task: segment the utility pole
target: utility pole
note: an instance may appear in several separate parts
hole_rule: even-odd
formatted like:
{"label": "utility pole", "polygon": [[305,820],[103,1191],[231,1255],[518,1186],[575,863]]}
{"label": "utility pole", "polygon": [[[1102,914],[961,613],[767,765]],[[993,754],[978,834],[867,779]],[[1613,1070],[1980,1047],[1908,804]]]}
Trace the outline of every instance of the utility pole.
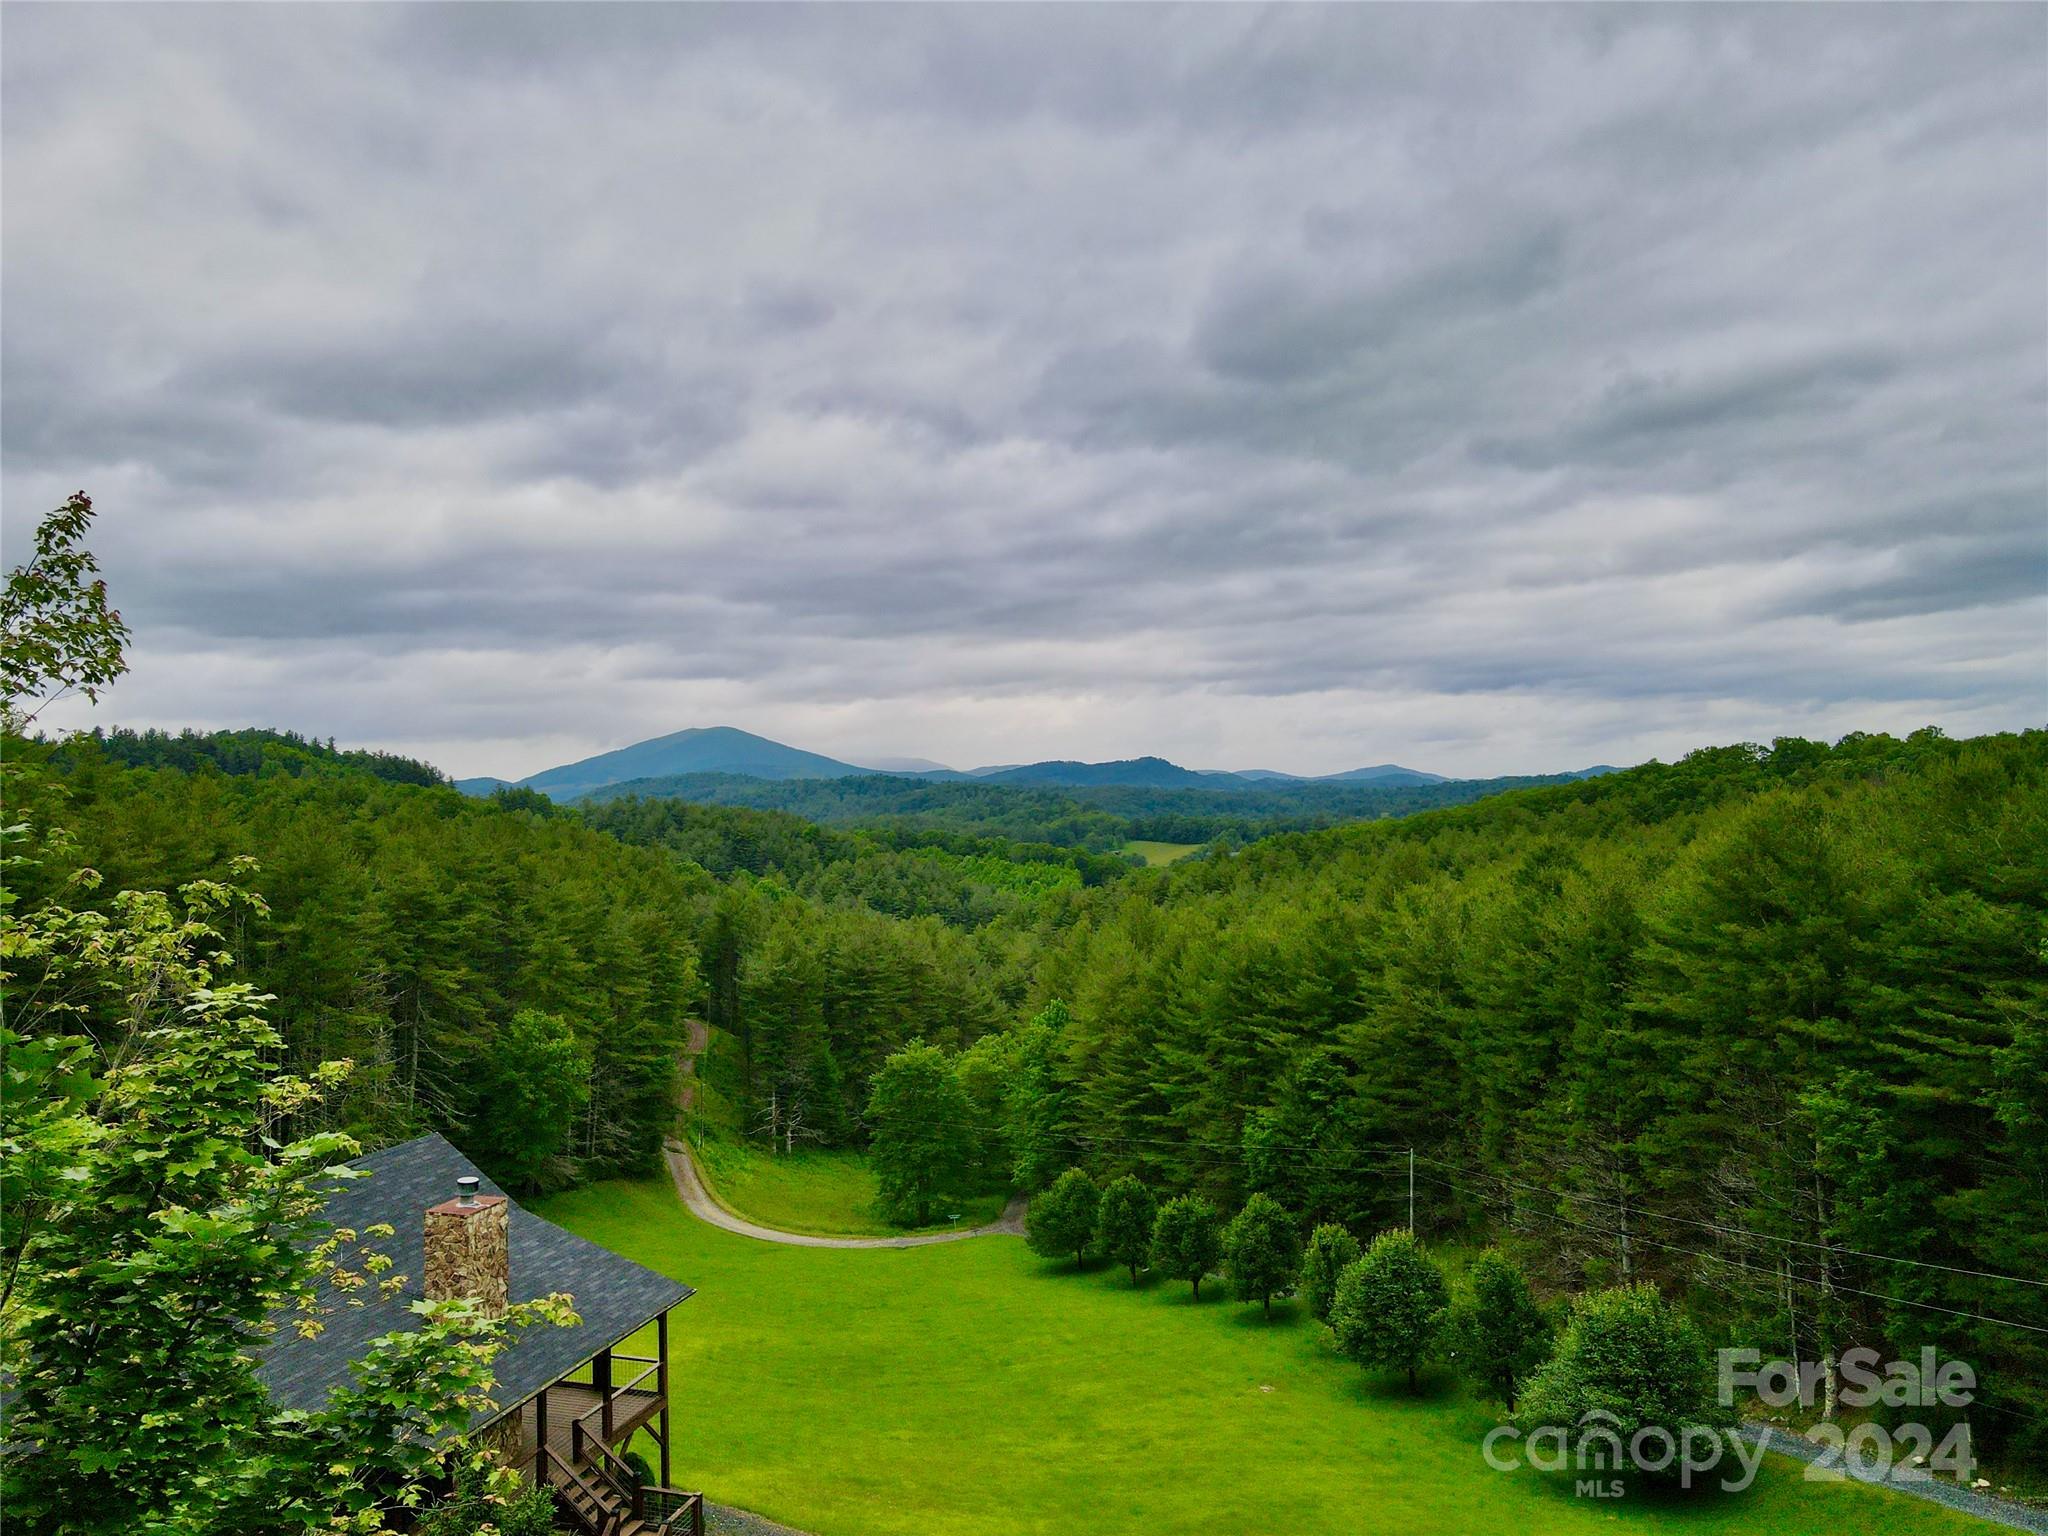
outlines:
{"label": "utility pole", "polygon": [[1408,1151],[1408,1230],[1412,1238],[1414,1232],[1415,1168],[1415,1150],[1411,1147]]}

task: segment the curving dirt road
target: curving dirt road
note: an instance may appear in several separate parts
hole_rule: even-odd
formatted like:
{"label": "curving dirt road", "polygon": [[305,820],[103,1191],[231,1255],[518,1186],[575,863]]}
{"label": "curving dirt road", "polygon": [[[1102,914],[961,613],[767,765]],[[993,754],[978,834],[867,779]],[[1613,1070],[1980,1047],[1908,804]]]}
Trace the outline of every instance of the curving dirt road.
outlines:
{"label": "curving dirt road", "polygon": [[764,1241],[796,1246],[863,1249],[916,1247],[987,1235],[1022,1235],[1026,1201],[1022,1195],[1013,1196],[997,1222],[971,1229],[901,1236],[835,1237],[788,1232],[766,1227],[729,1212],[710,1196],[685,1145],[673,1140],[666,1144],[665,1153],[679,1195],[689,1210],[701,1220],[725,1230]]}
{"label": "curving dirt road", "polygon": [[[684,1142],[670,1138],[665,1144],[665,1154],[680,1198],[689,1210],[701,1220],[725,1230],[764,1241],[797,1246],[859,1249],[916,1247],[986,1235],[1021,1235],[1024,1229],[1025,1196],[1014,1195],[996,1222],[970,1229],[894,1237],[833,1237],[787,1232],[757,1224],[724,1208],[710,1195]],[[687,1021],[687,1046],[681,1066],[678,1101],[686,1111],[694,1104],[696,1058],[708,1044],[708,1023],[694,1019]]]}

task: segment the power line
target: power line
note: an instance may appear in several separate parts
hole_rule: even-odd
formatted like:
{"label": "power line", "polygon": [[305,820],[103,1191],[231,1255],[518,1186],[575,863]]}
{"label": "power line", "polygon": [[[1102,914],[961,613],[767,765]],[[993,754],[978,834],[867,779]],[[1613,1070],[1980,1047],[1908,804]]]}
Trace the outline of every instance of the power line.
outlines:
{"label": "power line", "polygon": [[[1416,1161],[1565,1200],[1581,1200],[1658,1219],[1685,1223],[1718,1233],[1982,1278],[2041,1287],[2042,1281],[1806,1241],[1625,1206],[1621,1203],[1532,1184],[1428,1156],[1401,1144],[1366,1143],[1342,1150],[1276,1142],[1264,1144],[1274,1149],[1306,1152],[1327,1158],[1332,1149],[1362,1154],[1347,1161],[1355,1169],[1375,1158],[1413,1155]],[[1509,1199],[1512,1210],[1611,1238],[1623,1238],[1720,1266],[1779,1285],[1796,1284],[1810,1290],[1827,1290],[2046,1336],[2048,1329],[2036,1325],[1775,1271],[1635,1233],[1590,1224]],[[1101,1147],[1128,1144],[1159,1146],[1241,1163],[1244,1147],[1182,1138],[1072,1133],[1067,1139]],[[2048,1422],[2048,1416],[2031,1415],[1980,1400],[1970,1406],[2026,1423]],[[1417,1176],[1450,1190],[1490,1200],[1492,1193],[1420,1172]],[[1692,1278],[1739,1300],[1742,1294],[1701,1274]]]}
{"label": "power line", "polygon": [[[1762,1242],[2006,1283],[2048,1289],[2046,1280],[1859,1249],[1831,1243],[1801,1239],[1634,1206],[1593,1195],[1532,1184],[1465,1164],[1450,1162],[1415,1151],[1416,1160],[1556,1198],[1632,1211],[1644,1217]],[[1178,1138],[1125,1135],[1101,1136],[1075,1132],[1066,1139],[1099,1146],[1126,1144],[1158,1146],[1241,1161],[1245,1155],[1243,1147]],[[1267,1142],[1262,1145],[1273,1150],[1303,1152],[1328,1161],[1334,1151],[1364,1154],[1362,1158],[1338,1159],[1339,1166],[1357,1168],[1376,1155],[1406,1155],[1413,1149],[1403,1144],[1363,1143],[1349,1148],[1333,1149],[1288,1142]]]}
{"label": "power line", "polygon": [[[2025,1424],[2048,1423],[2048,1413],[2030,1413],[1988,1401],[1980,1397],[1967,1406],[1973,1411],[1984,1411]],[[1513,1206],[1517,1209],[1587,1231],[1648,1243],[1654,1246],[1668,1248],[1672,1246],[1637,1234],[1626,1234],[1617,1230],[1587,1226],[1539,1209]],[[1734,1262],[1710,1253],[1697,1256],[1779,1283],[1791,1283],[1796,1278],[1788,1274],[1779,1274]],[[1702,1284],[1739,1302],[1751,1299],[1741,1291],[1708,1275],[1695,1274],[1689,1277],[1688,1284]],[[1425,1173],[1424,1178],[1447,1189],[1459,1190],[1464,1187]],[[2025,1323],[2011,1326],[2028,1327]],[[1805,1286],[1814,1283],[1801,1281]],[[1679,1248],[1678,1252],[1691,1252]]]}
{"label": "power line", "polygon": [[[1795,1283],[1809,1289],[1819,1289],[1932,1311],[1989,1324],[2048,1336],[2048,1327],[1888,1295],[1832,1282],[1815,1281],[1760,1268],[1711,1253],[1694,1250],[1646,1236],[1583,1223],[1536,1207],[1510,1202],[1512,1209],[1596,1234],[1641,1243],[1759,1276],[1776,1284]],[[1424,1175],[1444,1187],[1484,1197],[1486,1193],[1439,1177]]]}
{"label": "power line", "polygon": [[1836,1255],[1850,1256],[1980,1278],[2048,1289],[2048,1280],[2025,1277],[1872,1252],[1829,1243],[1794,1238],[1665,1213],[1646,1206],[1638,1207],[1614,1200],[1527,1183],[1468,1165],[1456,1164],[1418,1153],[1419,1160],[1513,1187],[1622,1210],[1627,1210],[1653,1219],[1698,1227],[1725,1235],[1737,1235],[1761,1241],[1817,1250]]}

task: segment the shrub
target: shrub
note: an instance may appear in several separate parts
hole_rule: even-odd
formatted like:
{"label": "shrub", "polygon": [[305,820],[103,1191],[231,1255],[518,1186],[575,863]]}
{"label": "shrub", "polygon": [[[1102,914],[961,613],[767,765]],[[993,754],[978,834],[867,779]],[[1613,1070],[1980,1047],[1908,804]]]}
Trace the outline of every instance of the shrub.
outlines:
{"label": "shrub", "polygon": [[493,1495],[482,1469],[465,1465],[457,1470],[451,1491],[443,1501],[431,1507],[415,1528],[416,1536],[472,1536],[488,1526],[502,1536],[552,1536],[554,1516],[553,1494],[539,1485],[525,1486],[509,1496]]}
{"label": "shrub", "polygon": [[1103,1192],[1098,1216],[1096,1238],[1099,1249],[1115,1262],[1128,1267],[1133,1285],[1137,1284],[1139,1267],[1149,1258],[1153,1227],[1157,1213],[1157,1202],[1143,1182],[1133,1175],[1124,1175],[1111,1183]]}
{"label": "shrub", "polygon": [[1071,1167],[1047,1190],[1032,1201],[1027,1212],[1026,1235],[1029,1246],[1044,1257],[1058,1257],[1072,1253],[1079,1268],[1094,1235],[1101,1194],[1085,1172]]}
{"label": "shrub", "polygon": [[1355,1237],[1341,1225],[1326,1224],[1317,1226],[1311,1234],[1305,1251],[1297,1284],[1298,1290],[1313,1316],[1319,1321],[1328,1323],[1339,1275],[1345,1268],[1360,1259],[1362,1251]]}
{"label": "shrub", "polygon": [[1293,1218],[1278,1202],[1266,1194],[1253,1194],[1223,1235],[1224,1265],[1238,1297],[1261,1302],[1269,1319],[1273,1295],[1285,1290],[1294,1279],[1299,1262],[1300,1247]]}
{"label": "shrub", "polygon": [[1191,1281],[1194,1300],[1199,1302],[1200,1283],[1215,1267],[1221,1255],[1220,1214],[1208,1200],[1190,1195],[1176,1198],[1160,1208],[1153,1227],[1152,1264],[1170,1276]]}
{"label": "shrub", "polygon": [[[1688,1318],[1648,1284],[1599,1291],[1578,1300],[1553,1354],[1528,1380],[1516,1422],[1527,1430],[1547,1426],[1577,1427],[1592,1416],[1626,1451],[1643,1430],[1661,1430],[1676,1442],[1689,1431],[1724,1429],[1735,1423],[1734,1409],[1718,1403],[1716,1374],[1706,1344]],[[1663,1468],[1632,1463],[1654,1475]]]}
{"label": "shrub", "polygon": [[1406,1371],[1409,1389],[1415,1391],[1419,1366],[1434,1355],[1449,1302],[1448,1287],[1442,1272],[1411,1233],[1397,1230],[1380,1234],[1360,1259],[1341,1273],[1331,1307],[1330,1324],[1341,1352],[1369,1368],[1399,1368]]}

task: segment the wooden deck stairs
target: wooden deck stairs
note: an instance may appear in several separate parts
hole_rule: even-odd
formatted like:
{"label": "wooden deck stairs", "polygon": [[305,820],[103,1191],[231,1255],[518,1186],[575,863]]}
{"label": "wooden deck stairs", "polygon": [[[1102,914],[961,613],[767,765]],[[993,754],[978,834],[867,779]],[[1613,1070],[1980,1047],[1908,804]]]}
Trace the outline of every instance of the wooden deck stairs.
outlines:
{"label": "wooden deck stairs", "polygon": [[545,1454],[559,1520],[565,1528],[592,1536],[704,1536],[704,1512],[701,1494],[640,1483],[631,1468],[614,1452],[593,1437],[580,1448],[587,1454],[576,1460],[564,1460],[551,1450]]}
{"label": "wooden deck stairs", "polygon": [[[704,1536],[705,1520],[702,1494],[644,1483],[608,1440],[603,1430],[618,1428],[616,1420],[600,1425],[600,1408],[570,1420],[567,1450],[546,1442],[537,1447],[538,1467],[554,1491],[558,1524],[587,1536]],[[609,1404],[603,1416],[611,1420]]]}

